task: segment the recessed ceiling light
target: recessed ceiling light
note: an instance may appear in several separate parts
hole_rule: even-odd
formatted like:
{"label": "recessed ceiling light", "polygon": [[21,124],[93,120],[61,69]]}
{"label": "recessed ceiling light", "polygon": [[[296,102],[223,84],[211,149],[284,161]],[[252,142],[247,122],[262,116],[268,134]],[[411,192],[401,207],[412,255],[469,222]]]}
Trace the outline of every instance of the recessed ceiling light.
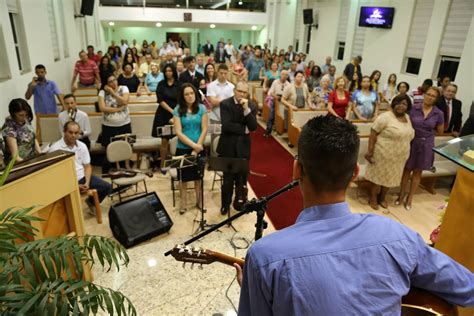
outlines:
{"label": "recessed ceiling light", "polygon": [[238,4],[239,5],[243,5],[243,1],[239,1]]}
{"label": "recessed ceiling light", "polygon": [[257,30],[257,25],[256,27],[255,25],[250,28],[253,30]]}
{"label": "recessed ceiling light", "polygon": [[210,28],[215,28],[217,26],[214,24],[210,24]]}
{"label": "recessed ceiling light", "polygon": [[114,26],[115,24],[115,23],[111,21],[112,22],[107,23],[110,25],[108,26]]}
{"label": "recessed ceiling light", "polygon": [[181,6],[178,4],[175,6],[179,8]]}
{"label": "recessed ceiling light", "polygon": [[162,23],[158,22],[157,24],[156,22],[156,27],[161,27],[162,25]]}

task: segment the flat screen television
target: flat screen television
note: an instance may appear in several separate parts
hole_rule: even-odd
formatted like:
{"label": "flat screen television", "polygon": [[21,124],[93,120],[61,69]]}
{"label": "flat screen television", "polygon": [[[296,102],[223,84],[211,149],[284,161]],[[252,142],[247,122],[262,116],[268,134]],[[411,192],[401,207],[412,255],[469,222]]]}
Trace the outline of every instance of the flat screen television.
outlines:
{"label": "flat screen television", "polygon": [[370,7],[362,6],[360,10],[359,25],[361,27],[366,27],[383,28],[390,29],[392,26],[394,15],[395,7]]}

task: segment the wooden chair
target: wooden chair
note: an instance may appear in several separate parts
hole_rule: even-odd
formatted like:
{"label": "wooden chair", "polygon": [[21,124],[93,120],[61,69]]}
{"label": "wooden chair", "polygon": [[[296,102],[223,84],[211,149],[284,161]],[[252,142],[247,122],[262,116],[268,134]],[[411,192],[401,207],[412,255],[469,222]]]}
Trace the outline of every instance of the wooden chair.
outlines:
{"label": "wooden chair", "polygon": [[95,209],[95,213],[98,224],[102,224],[102,211],[99,199],[98,194],[96,189],[90,189],[85,193],[80,196],[88,197],[92,197],[92,198],[94,202]]}

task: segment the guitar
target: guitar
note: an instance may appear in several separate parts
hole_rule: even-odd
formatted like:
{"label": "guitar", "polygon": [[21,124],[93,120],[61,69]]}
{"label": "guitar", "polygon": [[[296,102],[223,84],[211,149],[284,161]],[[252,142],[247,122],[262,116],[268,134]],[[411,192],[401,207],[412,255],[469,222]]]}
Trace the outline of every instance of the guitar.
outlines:
{"label": "guitar", "polygon": [[[448,315],[456,316],[457,312],[455,306],[428,292],[417,288],[411,288],[408,294],[402,298],[402,308],[401,315],[412,316]],[[241,259],[221,253],[206,249],[189,247],[190,246],[178,245],[171,250],[171,255],[178,261],[183,262],[183,268],[186,263],[191,263],[192,268],[196,263],[201,267],[205,264],[209,264],[217,262],[232,266],[236,263],[242,267],[243,267],[245,261]]]}

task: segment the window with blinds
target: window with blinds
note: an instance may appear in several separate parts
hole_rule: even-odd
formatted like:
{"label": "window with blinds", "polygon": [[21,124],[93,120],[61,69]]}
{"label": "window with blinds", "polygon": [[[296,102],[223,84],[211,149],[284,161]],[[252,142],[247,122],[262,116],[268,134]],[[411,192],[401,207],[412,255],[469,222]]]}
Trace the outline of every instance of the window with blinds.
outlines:
{"label": "window with blinds", "polygon": [[461,57],[464,46],[474,10],[474,2],[471,0],[452,0],[440,48],[439,54],[444,56]]}
{"label": "window with blinds", "polygon": [[434,4],[434,0],[417,0],[416,2],[410,30],[408,40],[405,56],[411,58],[421,59],[423,55],[427,35]]}
{"label": "window with blinds", "polygon": [[62,38],[62,42],[64,58],[68,58],[69,56],[69,52],[68,39],[66,29],[66,25],[64,16],[67,14],[64,11],[63,1],[58,1],[58,9],[59,13],[61,30],[60,30],[62,35],[61,38]]}
{"label": "window with blinds", "polygon": [[1,23],[0,25],[0,81],[6,80],[11,78],[10,66],[9,63],[6,48],[6,42],[3,34],[4,34]]}
{"label": "window with blinds", "polygon": [[17,59],[19,69],[21,73],[25,73],[31,70],[31,67],[28,52],[24,27],[23,20],[16,0],[7,0],[7,6],[10,24],[14,42],[15,51]]}
{"label": "window with blinds", "polygon": [[52,44],[52,46],[54,61],[56,61],[60,60],[60,55],[59,42],[57,28],[56,20],[55,15],[56,17],[54,6],[54,0],[48,0],[47,3],[48,17],[50,29],[50,33]]}
{"label": "window with blinds", "polygon": [[338,60],[343,60],[344,56],[344,51],[347,33],[348,24],[347,21],[349,16],[350,4],[350,0],[343,0],[341,3],[339,20],[338,22],[338,26],[336,46],[336,54]]}
{"label": "window with blinds", "polygon": [[296,12],[295,27],[294,35],[295,43],[294,42],[296,48],[296,41],[299,40],[302,27],[303,27],[303,12],[302,1],[298,1],[297,4]]}
{"label": "window with blinds", "polygon": [[363,51],[365,39],[366,28],[364,27],[359,27],[358,24],[360,12],[360,7],[368,4],[368,0],[361,0],[361,2],[357,9],[358,10],[357,15],[355,30],[354,36],[354,40],[352,50],[352,57],[361,56]]}

